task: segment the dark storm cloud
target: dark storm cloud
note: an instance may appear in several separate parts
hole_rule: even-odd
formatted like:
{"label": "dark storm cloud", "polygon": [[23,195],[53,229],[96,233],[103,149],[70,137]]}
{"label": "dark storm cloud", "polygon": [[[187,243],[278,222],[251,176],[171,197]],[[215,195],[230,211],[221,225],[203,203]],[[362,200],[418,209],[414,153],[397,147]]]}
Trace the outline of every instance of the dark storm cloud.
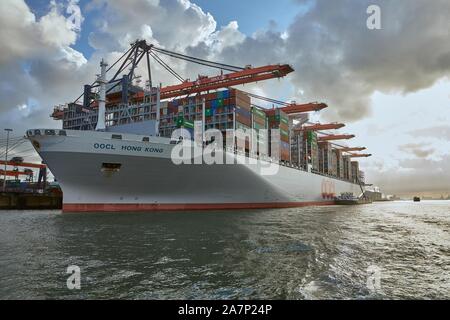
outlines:
{"label": "dark storm cloud", "polygon": [[[450,52],[450,2],[446,0],[427,1],[415,0],[378,1],[374,0],[339,0],[333,1],[317,0],[311,10],[303,16],[298,16],[289,29],[288,50],[289,56],[294,59],[297,72],[293,77],[294,84],[305,91],[305,95],[310,99],[318,98],[328,101],[334,107],[326,111],[331,119],[356,120],[368,114],[370,109],[370,96],[377,91],[406,93],[429,87],[437,80],[449,74],[450,68],[449,56]],[[382,30],[370,30],[366,27],[367,7],[372,4],[380,5],[381,11]]]}

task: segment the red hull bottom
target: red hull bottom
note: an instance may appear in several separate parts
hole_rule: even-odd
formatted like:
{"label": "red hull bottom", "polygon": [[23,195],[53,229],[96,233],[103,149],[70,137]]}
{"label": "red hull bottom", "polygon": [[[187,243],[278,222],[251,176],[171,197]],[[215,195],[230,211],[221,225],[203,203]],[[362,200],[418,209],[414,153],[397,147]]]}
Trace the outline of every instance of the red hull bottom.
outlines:
{"label": "red hull bottom", "polygon": [[282,208],[290,208],[310,206],[317,206],[334,205],[335,201],[316,201],[312,202],[291,202],[269,203],[217,203],[179,204],[63,204],[63,212],[132,212],[155,211],[173,211],[206,210],[225,210],[248,209],[259,209]]}

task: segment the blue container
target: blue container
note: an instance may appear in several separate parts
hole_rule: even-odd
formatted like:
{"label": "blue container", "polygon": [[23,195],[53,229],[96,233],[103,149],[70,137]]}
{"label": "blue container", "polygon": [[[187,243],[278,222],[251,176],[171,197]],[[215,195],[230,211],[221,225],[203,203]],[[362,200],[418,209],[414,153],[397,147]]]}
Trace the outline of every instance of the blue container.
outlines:
{"label": "blue container", "polygon": [[249,111],[244,108],[237,106],[235,109],[237,114],[238,114],[249,119],[251,118],[251,114],[250,111]]}

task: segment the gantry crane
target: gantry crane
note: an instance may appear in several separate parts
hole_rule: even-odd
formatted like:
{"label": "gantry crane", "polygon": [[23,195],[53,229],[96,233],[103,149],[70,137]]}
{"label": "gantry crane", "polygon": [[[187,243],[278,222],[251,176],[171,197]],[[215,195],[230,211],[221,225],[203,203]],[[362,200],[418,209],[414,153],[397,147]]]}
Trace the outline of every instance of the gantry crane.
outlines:
{"label": "gantry crane", "polygon": [[[0,170],[0,176],[11,176],[16,177],[16,179],[20,176],[26,176],[31,181],[33,176],[33,172],[30,168],[39,169],[39,174],[38,183],[44,182],[45,185],[47,178],[47,165],[43,164],[39,164],[20,161],[21,162],[13,161],[9,161],[5,162],[4,160],[0,160],[0,165],[5,165],[14,167],[13,170]],[[27,168],[23,171],[18,171],[18,167]]]}
{"label": "gantry crane", "polygon": [[[111,70],[115,66],[119,63],[121,63],[119,68],[108,82],[109,85],[107,93],[111,91],[119,85],[122,85],[122,95],[126,95],[125,100],[127,102],[129,93],[127,89],[135,77],[135,71],[142,58],[146,57],[149,82],[149,86],[152,87],[152,80],[150,64],[150,56],[165,69],[181,82],[180,84],[166,86],[160,88],[160,100],[186,95],[190,95],[228,87],[270,79],[283,77],[295,70],[289,64],[268,65],[260,67],[250,67],[252,66],[241,67],[220,63],[210,61],[170,51],[147,44],[145,40],[140,40],[132,44],[130,49],[109,67],[107,71]],[[162,59],[159,55],[160,54],[210,67],[216,68],[221,70],[220,74],[216,76],[199,76],[196,81],[191,81],[182,77],[166,63]],[[91,92],[92,88],[99,87],[95,82],[91,85],[85,86],[85,90],[75,101],[75,103],[84,96],[83,103],[84,108],[96,107],[94,96]],[[64,114],[62,107],[57,107],[51,115],[54,119],[61,120]],[[131,93],[131,99],[139,99],[144,97],[144,92]],[[229,71],[229,73],[223,74],[224,70]],[[129,70],[127,74],[123,74],[125,70]]]}

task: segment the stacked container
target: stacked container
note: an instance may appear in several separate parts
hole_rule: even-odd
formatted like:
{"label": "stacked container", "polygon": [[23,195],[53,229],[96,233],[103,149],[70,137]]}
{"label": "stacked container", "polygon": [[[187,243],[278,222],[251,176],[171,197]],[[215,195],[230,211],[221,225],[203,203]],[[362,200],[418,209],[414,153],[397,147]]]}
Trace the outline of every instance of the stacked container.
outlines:
{"label": "stacked container", "polygon": [[357,183],[359,178],[359,165],[358,161],[351,161],[351,181],[355,183]]}
{"label": "stacked container", "polygon": [[[229,89],[185,98],[175,99],[167,103],[167,113],[161,113],[160,132],[162,136],[170,137],[173,130],[181,126],[186,127],[195,121],[203,119],[203,100],[205,100],[205,130],[212,129],[217,129],[225,133],[227,129],[242,129],[245,131],[251,128],[252,124],[251,104],[250,97],[243,92],[235,89]],[[185,126],[183,121],[187,121]]]}
{"label": "stacked container", "polygon": [[335,150],[337,159],[336,174],[337,177],[342,179],[343,177],[344,179],[344,169],[342,152],[339,150]]}
{"label": "stacked container", "polygon": [[329,174],[334,176],[337,177],[338,175],[338,165],[339,151],[335,149],[332,149],[331,164],[331,166],[329,170]]}
{"label": "stacked container", "polygon": [[318,170],[319,165],[318,156],[317,133],[314,131],[306,131],[302,130],[300,131],[296,131],[291,137],[291,159],[293,163],[307,170],[307,163],[311,164],[313,170]]}
{"label": "stacked container", "polygon": [[265,111],[268,121],[268,128],[272,130],[273,129],[280,129],[280,156],[281,160],[286,161],[290,161],[290,150],[289,127],[289,119],[286,113],[285,113],[279,108],[266,110]]}
{"label": "stacked container", "polygon": [[318,144],[319,154],[319,171],[326,174],[331,174],[332,172],[332,148],[330,143],[328,142],[321,142]]}
{"label": "stacked container", "polygon": [[344,156],[342,157],[343,169],[343,178],[346,180],[351,181],[351,160],[350,156]]}

